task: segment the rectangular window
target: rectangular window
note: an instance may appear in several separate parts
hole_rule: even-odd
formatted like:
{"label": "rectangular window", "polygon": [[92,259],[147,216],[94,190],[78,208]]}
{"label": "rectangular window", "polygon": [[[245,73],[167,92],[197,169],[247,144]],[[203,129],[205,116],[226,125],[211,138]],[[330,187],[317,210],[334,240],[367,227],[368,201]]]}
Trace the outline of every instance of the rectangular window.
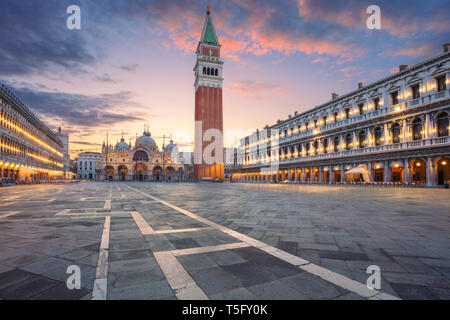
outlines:
{"label": "rectangular window", "polygon": [[418,84],[411,86],[412,98],[414,99],[418,99],[420,96],[419,88],[419,84]]}
{"label": "rectangular window", "polygon": [[389,95],[391,95],[391,104],[394,105],[398,104],[398,91],[394,91],[396,92],[393,92]]}
{"label": "rectangular window", "polygon": [[337,122],[338,112],[334,112],[333,115],[333,121],[336,122]]}
{"label": "rectangular window", "polygon": [[323,116],[323,121],[324,125],[327,125],[327,116],[325,116],[327,115]]}
{"label": "rectangular window", "polygon": [[360,114],[361,116],[364,112],[364,107],[363,103],[362,103],[358,104],[359,115]]}
{"label": "rectangular window", "polygon": [[343,111],[345,111],[345,118],[348,119],[349,119],[350,115],[350,110],[351,109],[347,108]]}
{"label": "rectangular window", "polygon": [[374,108],[375,110],[379,110],[380,108],[380,100],[378,97],[373,99]]}
{"label": "rectangular window", "polygon": [[317,128],[317,119],[315,119],[314,122],[314,128]]}
{"label": "rectangular window", "polygon": [[437,87],[437,91],[440,92],[446,90],[446,76],[444,75],[437,78],[436,77]]}

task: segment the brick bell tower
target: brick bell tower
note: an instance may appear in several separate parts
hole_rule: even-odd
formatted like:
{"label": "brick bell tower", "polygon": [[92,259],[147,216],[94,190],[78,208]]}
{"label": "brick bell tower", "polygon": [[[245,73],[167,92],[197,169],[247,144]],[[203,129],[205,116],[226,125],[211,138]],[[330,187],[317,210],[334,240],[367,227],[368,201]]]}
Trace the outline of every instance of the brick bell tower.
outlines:
{"label": "brick bell tower", "polygon": [[[195,119],[196,123],[195,154],[202,154],[209,144],[214,142],[222,155],[223,150],[223,110],[222,97],[223,79],[222,77],[223,61],[220,56],[220,46],[213,24],[209,6],[208,5],[206,17],[201,37],[196,51],[197,59],[194,67],[195,79]],[[199,180],[203,178],[220,179],[224,179],[224,174],[223,155],[220,163],[206,164],[202,156],[202,165],[196,160],[194,164],[194,174],[195,180]],[[210,129],[216,129],[221,132],[220,141],[213,140],[204,142],[203,139],[205,132]],[[213,150],[212,156],[219,151]],[[201,130],[198,126],[201,122]]]}

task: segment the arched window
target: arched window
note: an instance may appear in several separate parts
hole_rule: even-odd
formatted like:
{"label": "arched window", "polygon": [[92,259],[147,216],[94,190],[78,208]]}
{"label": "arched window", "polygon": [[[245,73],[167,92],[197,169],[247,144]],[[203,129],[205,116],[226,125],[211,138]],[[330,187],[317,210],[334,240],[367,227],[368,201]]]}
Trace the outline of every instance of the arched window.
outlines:
{"label": "arched window", "polygon": [[317,153],[318,151],[318,141],[316,141],[318,140],[314,141],[313,145],[314,151],[314,153]]}
{"label": "arched window", "polygon": [[134,154],[133,159],[133,161],[147,161],[149,160],[148,155],[145,151],[139,150]]}
{"label": "arched window", "polygon": [[326,153],[328,152],[328,140],[326,137],[323,141],[323,152]]}
{"label": "arched window", "polygon": [[203,73],[205,76],[206,72],[206,67],[203,67]]}
{"label": "arched window", "polygon": [[359,148],[364,148],[366,140],[366,135],[364,131],[361,131],[359,134]]}
{"label": "arched window", "polygon": [[422,123],[421,119],[417,118],[413,120],[412,124],[413,124],[412,128],[413,134],[413,140],[421,140],[422,138]]}
{"label": "arched window", "polygon": [[339,138],[337,135],[334,139],[334,152],[338,152],[339,150]]}
{"label": "arched window", "polygon": [[350,150],[352,145],[352,134],[350,133],[348,133],[345,138],[345,146],[346,150]]}
{"label": "arched window", "polygon": [[382,128],[380,127],[376,127],[378,128],[375,128],[374,132],[375,146],[379,146],[381,145],[382,133]]}
{"label": "arched window", "polygon": [[392,127],[392,139],[393,143],[400,143],[400,125],[397,123],[395,123]]}
{"label": "arched window", "polygon": [[215,69],[215,76],[218,76],[218,69]]}
{"label": "arched window", "polygon": [[443,112],[438,116],[437,121],[437,132],[439,137],[448,136],[449,123],[448,114],[445,112]]}
{"label": "arched window", "polygon": [[207,69],[207,75],[210,75],[211,73],[211,71],[209,67]]}

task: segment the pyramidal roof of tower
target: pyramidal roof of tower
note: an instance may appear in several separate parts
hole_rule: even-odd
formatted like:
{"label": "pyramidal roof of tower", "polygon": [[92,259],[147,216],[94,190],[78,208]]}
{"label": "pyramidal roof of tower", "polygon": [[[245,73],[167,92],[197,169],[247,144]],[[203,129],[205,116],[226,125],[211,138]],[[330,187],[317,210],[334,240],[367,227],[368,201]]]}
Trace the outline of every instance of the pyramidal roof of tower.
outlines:
{"label": "pyramidal roof of tower", "polygon": [[212,20],[210,13],[209,6],[208,7],[207,14],[201,37],[201,42],[206,42],[218,45],[219,44],[217,36],[213,25]]}

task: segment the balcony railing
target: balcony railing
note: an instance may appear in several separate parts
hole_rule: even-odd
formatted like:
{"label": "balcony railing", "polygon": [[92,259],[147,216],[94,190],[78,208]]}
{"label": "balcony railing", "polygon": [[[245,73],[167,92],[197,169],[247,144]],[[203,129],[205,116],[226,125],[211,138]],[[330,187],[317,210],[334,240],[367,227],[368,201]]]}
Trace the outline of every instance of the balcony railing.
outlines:
{"label": "balcony railing", "polygon": [[[415,141],[407,141],[399,143],[394,144],[390,144],[379,146],[374,146],[328,153],[324,153],[313,155],[297,157],[290,157],[287,159],[279,159],[280,164],[286,164],[296,162],[302,162],[335,158],[374,153],[388,152],[388,151],[412,149],[420,147],[426,147],[445,144],[450,144],[450,137],[437,137],[433,138]],[[245,165],[248,166],[254,166],[266,164],[270,164],[270,162],[260,161],[262,162]]]}
{"label": "balcony railing", "polygon": [[408,108],[442,99],[450,96],[450,88],[441,92],[431,94],[412,100],[402,102],[392,106],[369,112],[365,113],[361,115],[354,116],[348,119],[340,120],[336,122],[325,125],[319,128],[298,133],[291,135],[280,137],[280,144],[292,141],[301,138],[312,135],[321,133],[339,127],[341,127],[360,122],[380,116],[392,113],[402,111]]}

